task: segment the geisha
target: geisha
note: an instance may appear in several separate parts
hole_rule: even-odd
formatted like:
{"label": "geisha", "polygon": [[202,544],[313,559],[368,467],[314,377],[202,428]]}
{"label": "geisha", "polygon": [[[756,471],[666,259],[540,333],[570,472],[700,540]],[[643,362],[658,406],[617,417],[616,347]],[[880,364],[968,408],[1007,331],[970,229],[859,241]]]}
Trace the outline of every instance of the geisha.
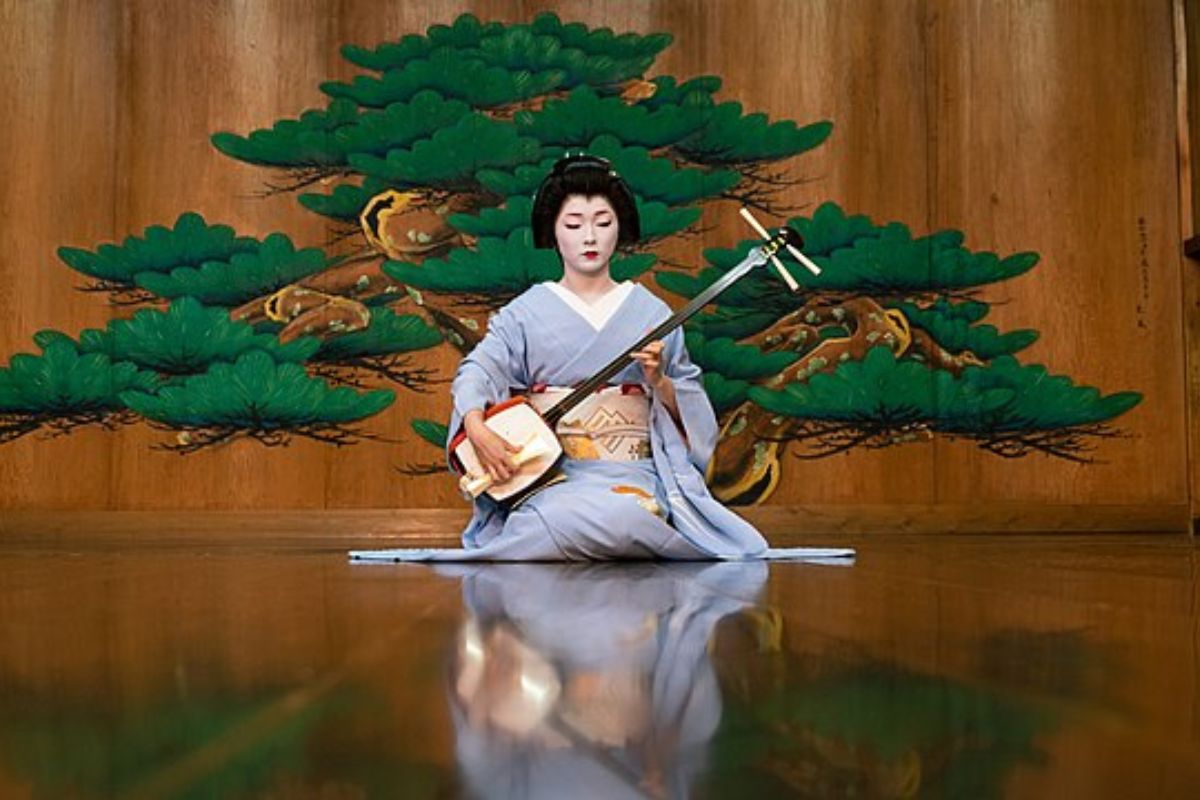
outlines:
{"label": "geisha", "polygon": [[[710,496],[703,478],[718,437],[717,420],[702,383],[700,370],[690,360],[679,328],[634,353],[628,367],[560,421],[556,431],[564,453],[558,478],[508,508],[483,495],[474,500],[474,515],[462,535],[463,549],[423,549],[356,552],[361,559],[408,561],[540,561],[642,559],[696,560],[768,558],[841,558],[853,553],[843,549],[770,549],[757,529]],[[561,280],[535,284],[491,318],[485,338],[461,361],[452,384],[451,437],[463,430],[487,476],[499,484],[514,475],[517,444],[505,440],[485,423],[485,410],[517,393],[526,394],[535,409],[543,410],[633,346],[639,338],[672,315],[669,306],[637,282],[614,280],[608,267],[616,249],[640,240],[638,205],[627,185],[606,160],[590,155],[569,155],[556,163],[534,197],[531,224],[535,247],[556,249],[564,270]]]}

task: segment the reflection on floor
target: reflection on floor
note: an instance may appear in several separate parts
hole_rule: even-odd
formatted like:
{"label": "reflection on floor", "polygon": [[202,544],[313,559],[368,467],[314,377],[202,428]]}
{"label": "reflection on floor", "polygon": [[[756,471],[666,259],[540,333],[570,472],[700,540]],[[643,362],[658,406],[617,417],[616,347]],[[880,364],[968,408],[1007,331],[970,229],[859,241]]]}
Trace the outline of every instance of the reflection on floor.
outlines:
{"label": "reflection on floor", "polygon": [[1193,797],[1200,782],[1200,561],[1189,540],[1166,536],[994,537],[862,538],[857,563],[844,567],[778,563],[425,566],[351,566],[337,550],[145,548],[130,552],[96,547],[0,548],[0,797],[915,797]]}

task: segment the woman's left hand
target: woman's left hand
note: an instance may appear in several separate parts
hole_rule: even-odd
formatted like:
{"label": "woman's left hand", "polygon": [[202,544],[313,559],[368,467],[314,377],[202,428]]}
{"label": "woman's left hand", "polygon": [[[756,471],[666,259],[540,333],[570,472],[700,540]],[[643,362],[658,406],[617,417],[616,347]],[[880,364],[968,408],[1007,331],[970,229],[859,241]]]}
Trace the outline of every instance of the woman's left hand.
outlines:
{"label": "woman's left hand", "polygon": [[646,381],[652,389],[659,389],[666,378],[662,370],[662,352],[665,344],[661,339],[650,343],[643,350],[632,352],[631,357],[641,364]]}

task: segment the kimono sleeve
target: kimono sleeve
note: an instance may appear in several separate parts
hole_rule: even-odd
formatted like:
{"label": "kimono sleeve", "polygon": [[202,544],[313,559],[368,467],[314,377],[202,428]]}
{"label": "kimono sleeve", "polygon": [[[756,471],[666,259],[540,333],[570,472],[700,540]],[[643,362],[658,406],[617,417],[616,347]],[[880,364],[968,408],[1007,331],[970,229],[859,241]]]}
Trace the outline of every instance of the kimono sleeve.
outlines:
{"label": "kimono sleeve", "polygon": [[[687,352],[682,328],[677,328],[665,337],[664,356],[664,373],[674,384],[680,419],[683,426],[689,459],[703,474],[714,451],[719,433],[716,416],[703,384],[701,369],[692,362]],[[656,397],[653,404],[655,415],[669,417],[669,413]]]}
{"label": "kimono sleeve", "polygon": [[486,335],[459,364],[451,388],[453,407],[449,429],[451,439],[457,433],[466,414],[473,409],[483,408],[509,398],[511,386],[526,386],[525,351],[525,339],[519,312],[514,303],[510,303],[489,320]]}

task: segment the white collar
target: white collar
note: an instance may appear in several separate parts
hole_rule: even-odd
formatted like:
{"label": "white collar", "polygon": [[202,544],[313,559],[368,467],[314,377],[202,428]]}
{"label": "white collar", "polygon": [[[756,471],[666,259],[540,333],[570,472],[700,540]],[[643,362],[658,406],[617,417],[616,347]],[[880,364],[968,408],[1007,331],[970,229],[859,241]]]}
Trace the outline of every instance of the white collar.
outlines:
{"label": "white collar", "polygon": [[601,330],[621,306],[634,287],[632,281],[622,281],[600,298],[591,303],[585,301],[572,291],[559,283],[550,281],[543,283],[590,324],[597,331]]}

